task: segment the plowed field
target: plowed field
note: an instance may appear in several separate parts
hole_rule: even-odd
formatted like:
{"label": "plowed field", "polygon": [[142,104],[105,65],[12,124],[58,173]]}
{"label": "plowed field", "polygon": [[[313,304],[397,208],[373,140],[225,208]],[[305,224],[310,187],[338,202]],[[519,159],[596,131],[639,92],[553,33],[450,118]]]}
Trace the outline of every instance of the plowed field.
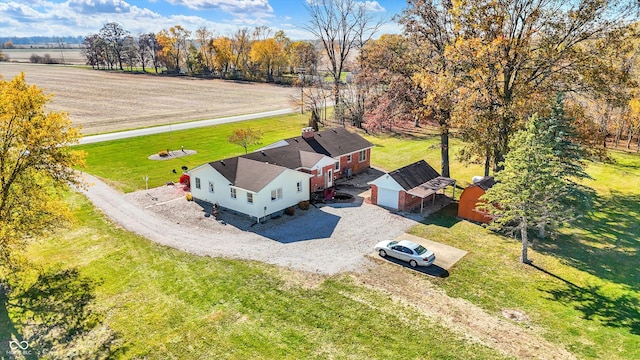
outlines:
{"label": "plowed field", "polygon": [[220,80],[198,79],[184,76],[175,77],[102,71],[74,67],[0,62],[0,74],[7,80],[24,71],[28,83],[36,85],[54,96],[47,108],[51,110],[68,112],[74,124],[82,126],[84,135],[165,124],[260,112],[290,107],[290,98],[299,92],[295,88],[266,84],[238,82]]}

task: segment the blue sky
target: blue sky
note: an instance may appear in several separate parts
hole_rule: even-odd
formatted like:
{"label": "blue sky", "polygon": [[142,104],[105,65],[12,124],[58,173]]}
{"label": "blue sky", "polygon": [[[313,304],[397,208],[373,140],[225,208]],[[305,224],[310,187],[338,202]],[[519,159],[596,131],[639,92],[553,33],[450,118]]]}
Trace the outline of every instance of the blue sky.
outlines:
{"label": "blue sky", "polygon": [[[99,31],[103,24],[110,22],[117,22],[134,35],[144,32],[157,32],[162,29],[177,25],[193,31],[204,25],[216,35],[230,35],[241,27],[267,26],[275,30],[283,30],[291,39],[307,39],[312,37],[299,27],[308,20],[305,2],[314,0],[0,0],[0,37],[59,36],[82,36]],[[388,20],[379,33],[399,32],[399,27],[390,18],[401,12],[406,3],[404,0],[361,0],[374,15]]]}

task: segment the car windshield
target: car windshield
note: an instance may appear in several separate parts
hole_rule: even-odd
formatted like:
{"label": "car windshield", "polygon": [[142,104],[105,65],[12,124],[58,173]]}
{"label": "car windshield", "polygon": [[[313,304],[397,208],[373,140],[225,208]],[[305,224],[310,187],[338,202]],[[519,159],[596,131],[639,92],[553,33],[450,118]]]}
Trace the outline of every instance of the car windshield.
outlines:
{"label": "car windshield", "polygon": [[392,241],[386,246],[390,248],[391,247],[399,243],[397,242],[399,241]]}
{"label": "car windshield", "polygon": [[421,255],[428,251],[426,248],[421,245],[419,245],[413,250],[419,255]]}

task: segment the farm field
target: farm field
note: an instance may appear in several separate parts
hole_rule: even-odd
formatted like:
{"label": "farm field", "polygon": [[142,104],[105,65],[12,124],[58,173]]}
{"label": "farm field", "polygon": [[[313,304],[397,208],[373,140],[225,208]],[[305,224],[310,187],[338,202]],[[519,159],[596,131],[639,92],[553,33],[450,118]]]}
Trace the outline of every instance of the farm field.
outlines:
{"label": "farm field", "polygon": [[82,127],[82,133],[86,135],[189,121],[245,114],[288,108],[291,97],[298,94],[299,90],[289,87],[267,84],[191,78],[187,77],[161,77],[149,74],[136,74],[101,71],[78,67],[21,63],[0,62],[0,75],[8,81],[21,72],[25,73],[27,83],[36,85],[55,96],[46,106],[51,110],[68,112],[74,124]]}
{"label": "farm field", "polygon": [[85,65],[86,61],[86,57],[84,56],[79,48],[67,48],[63,49],[55,48],[17,48],[13,49],[2,49],[2,53],[7,57],[9,62],[22,62],[29,63],[31,55],[43,56],[48,55],[52,58],[58,60],[62,63],[64,59],[64,64],[77,65]]}

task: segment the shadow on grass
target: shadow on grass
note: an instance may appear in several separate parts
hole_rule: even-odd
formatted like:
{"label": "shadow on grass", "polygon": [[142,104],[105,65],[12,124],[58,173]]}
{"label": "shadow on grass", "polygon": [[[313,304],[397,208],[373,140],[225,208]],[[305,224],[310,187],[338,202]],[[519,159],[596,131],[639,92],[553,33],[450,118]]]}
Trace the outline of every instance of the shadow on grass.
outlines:
{"label": "shadow on grass", "polygon": [[581,287],[561,277],[535,265],[530,264],[530,266],[546,274],[564,282],[567,286],[562,288],[550,290],[542,290],[550,294],[550,299],[561,303],[570,305],[583,314],[582,317],[587,320],[594,320],[599,321],[604,325],[609,327],[626,328],[633,334],[640,335],[640,299],[628,293],[616,297],[608,293],[599,286],[593,286]]}
{"label": "shadow on grass", "polygon": [[461,221],[457,216],[458,212],[458,202],[452,202],[438,211],[430,215],[420,222],[426,225],[433,225],[448,228],[450,228]]}
{"label": "shadow on grass", "polygon": [[393,258],[389,256],[383,257],[385,258],[380,257],[380,259],[387,261],[406,268],[416,272],[435,277],[446,278],[450,276],[448,270],[434,264],[429,266],[418,266],[414,268],[410,267],[407,262]]}
{"label": "shadow on grass", "polygon": [[571,304],[574,308],[582,313],[584,319],[600,321],[604,326],[619,328],[626,328],[633,334],[640,335],[640,301],[629,293],[616,297],[606,293],[600,286],[590,286],[583,288],[572,286],[561,289],[557,289],[548,291],[553,300],[567,304]]}
{"label": "shadow on grass", "polygon": [[553,255],[562,258],[567,264],[580,270],[585,271],[600,278],[627,285],[634,291],[640,291],[640,195],[612,192],[611,196],[599,198],[594,214],[587,216],[576,223],[574,227],[585,231],[580,234],[561,235],[556,241],[539,241],[535,246],[537,251]]}
{"label": "shadow on grass", "polygon": [[10,348],[2,352],[11,358],[37,359],[42,357],[51,358],[97,358],[112,357],[122,353],[124,348],[118,349],[116,345],[117,336],[109,327],[103,324],[104,316],[90,309],[94,299],[95,280],[80,276],[78,269],[42,271],[35,281],[21,280],[11,288],[6,287],[0,295],[0,320],[3,324],[0,336],[3,342],[0,348],[3,351],[6,343]]}

